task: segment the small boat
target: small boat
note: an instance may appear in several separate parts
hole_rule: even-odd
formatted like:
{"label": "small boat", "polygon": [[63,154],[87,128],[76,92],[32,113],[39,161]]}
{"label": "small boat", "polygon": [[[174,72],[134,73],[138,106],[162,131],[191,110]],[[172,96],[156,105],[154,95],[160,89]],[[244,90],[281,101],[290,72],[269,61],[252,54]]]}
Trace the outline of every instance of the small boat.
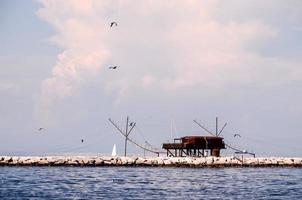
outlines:
{"label": "small boat", "polygon": [[115,156],[114,157],[117,155],[116,152],[116,144],[114,144],[113,147],[111,156]]}

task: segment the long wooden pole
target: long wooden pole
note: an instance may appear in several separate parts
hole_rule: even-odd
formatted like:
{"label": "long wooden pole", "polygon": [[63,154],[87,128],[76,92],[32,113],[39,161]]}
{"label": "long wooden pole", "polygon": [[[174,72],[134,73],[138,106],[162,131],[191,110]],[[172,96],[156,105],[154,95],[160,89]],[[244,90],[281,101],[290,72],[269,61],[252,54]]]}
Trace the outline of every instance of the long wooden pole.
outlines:
{"label": "long wooden pole", "polygon": [[133,123],[129,131],[127,129],[127,136],[126,135],[126,133],[120,128],[118,126],[110,117],[109,119],[110,123],[120,132],[122,136],[126,137],[127,137],[127,140],[128,141],[132,142],[135,145],[143,149],[144,149],[149,152],[157,154],[159,157],[159,153],[163,153],[165,152],[153,150],[149,148],[145,148],[147,147],[144,145],[139,144],[130,138],[129,136],[132,131],[136,125],[136,123]]}
{"label": "long wooden pole", "polygon": [[220,131],[219,130],[218,136],[219,136],[227,125],[227,124],[226,122]]}
{"label": "long wooden pole", "polygon": [[127,154],[127,147],[128,133],[129,119],[129,118],[127,115],[126,125],[125,140],[125,146],[124,155],[126,158]]}
{"label": "long wooden pole", "polygon": [[216,135],[214,134],[207,129],[198,122],[195,120],[192,121],[194,122],[200,127],[210,134],[214,136]]}

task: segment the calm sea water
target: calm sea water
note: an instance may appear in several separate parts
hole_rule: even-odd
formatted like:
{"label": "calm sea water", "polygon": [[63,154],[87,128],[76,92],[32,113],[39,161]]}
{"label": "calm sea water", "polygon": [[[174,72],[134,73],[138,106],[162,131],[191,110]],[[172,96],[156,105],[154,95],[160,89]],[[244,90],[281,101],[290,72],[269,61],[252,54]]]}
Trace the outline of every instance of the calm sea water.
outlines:
{"label": "calm sea water", "polygon": [[206,168],[202,169],[182,168],[141,168],[119,167],[40,167],[0,167],[0,199],[110,199],[292,199],[302,199],[302,169],[298,168],[230,168],[216,169]]}

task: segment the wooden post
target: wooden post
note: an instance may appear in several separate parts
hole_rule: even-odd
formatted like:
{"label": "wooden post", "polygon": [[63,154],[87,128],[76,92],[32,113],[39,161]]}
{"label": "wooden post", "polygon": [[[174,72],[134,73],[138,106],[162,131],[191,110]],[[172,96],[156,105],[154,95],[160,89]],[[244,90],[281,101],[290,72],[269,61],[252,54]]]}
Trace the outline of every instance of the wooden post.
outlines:
{"label": "wooden post", "polygon": [[126,134],[125,139],[125,144],[124,155],[126,158],[127,154],[127,147],[128,133],[129,119],[128,115],[127,117],[126,124],[126,131],[125,136]]}

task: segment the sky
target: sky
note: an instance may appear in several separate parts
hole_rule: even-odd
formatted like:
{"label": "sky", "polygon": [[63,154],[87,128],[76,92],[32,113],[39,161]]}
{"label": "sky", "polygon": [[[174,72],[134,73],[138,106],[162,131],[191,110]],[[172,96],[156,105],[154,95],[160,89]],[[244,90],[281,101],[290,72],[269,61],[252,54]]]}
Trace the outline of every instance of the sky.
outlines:
{"label": "sky", "polygon": [[[219,116],[219,125],[228,124],[222,134],[227,144],[266,156],[302,156],[301,140],[302,108],[301,102],[302,94],[302,2],[298,0],[249,0],[245,1],[235,0],[226,1],[218,0],[179,0],[171,1],[149,0],[140,1],[136,0],[38,0],[32,1],[10,0],[1,0],[0,5],[0,134],[1,141],[0,154],[19,155],[37,155],[75,153],[87,153],[110,154],[113,144],[117,144],[117,153],[123,155],[123,138],[109,122],[110,117],[124,129],[127,116],[137,124],[130,136],[142,144],[146,141],[160,149],[162,144],[174,138],[189,135],[209,135],[192,122],[195,119],[214,132],[215,126],[215,117]],[[129,144],[129,154],[143,154],[141,150]],[[232,151],[224,150],[223,155],[231,155]],[[109,66],[119,66],[118,70],[110,70]],[[112,21],[117,22],[117,26],[109,27]],[[233,137],[238,133],[242,137]],[[41,126],[44,130],[38,131]]]}

